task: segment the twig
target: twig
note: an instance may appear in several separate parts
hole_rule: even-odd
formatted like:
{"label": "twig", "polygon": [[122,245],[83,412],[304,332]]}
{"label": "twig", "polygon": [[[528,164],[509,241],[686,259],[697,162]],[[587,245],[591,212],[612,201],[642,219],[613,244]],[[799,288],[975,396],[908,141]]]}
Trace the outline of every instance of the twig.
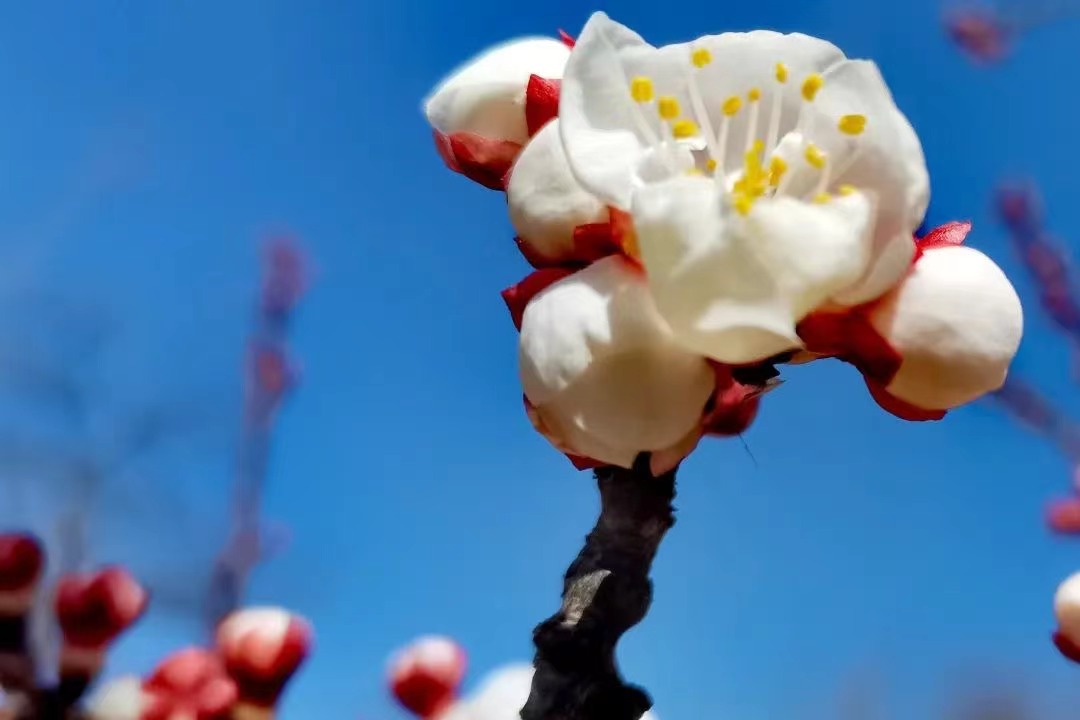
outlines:
{"label": "twig", "polygon": [[653,705],[650,696],[640,688],[624,683],[616,667],[615,648],[620,636],[644,618],[652,601],[652,584],[648,576],[660,542],[674,522],[675,471],[654,478],[650,472],[648,454],[641,455],[632,470],[608,467],[595,471],[601,498],[601,513],[581,552],[565,573],[562,609],[535,629],[533,638],[537,649],[532,691],[520,717],[524,720],[637,720]]}

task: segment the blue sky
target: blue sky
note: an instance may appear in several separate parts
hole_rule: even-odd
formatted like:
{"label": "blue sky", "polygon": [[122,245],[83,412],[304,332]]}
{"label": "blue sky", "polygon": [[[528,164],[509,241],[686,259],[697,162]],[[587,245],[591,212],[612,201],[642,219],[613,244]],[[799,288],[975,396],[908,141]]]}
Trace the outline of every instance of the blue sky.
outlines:
{"label": "blue sky", "polygon": [[[267,514],[292,528],[289,550],[259,573],[251,599],[286,604],[314,619],[318,652],[290,692],[283,717],[403,718],[386,699],[382,675],[386,654],[418,633],[446,632],[470,651],[474,680],[496,664],[529,657],[531,626],[557,608],[560,577],[597,512],[594,486],[532,432],[521,410],[513,330],[497,292],[525,274],[500,197],[446,171],[434,152],[418,103],[442,74],[487,45],[516,35],[578,30],[592,9],[603,9],[658,44],[730,29],[765,27],[823,35],[853,55],[875,58],[924,142],[932,174],[934,219],[975,219],[972,242],[1004,265],[1028,298],[1032,290],[990,214],[989,193],[1002,174],[1031,174],[1042,182],[1053,227],[1066,238],[1080,228],[1080,207],[1072,198],[1080,147],[1066,56],[1080,39],[1080,24],[1062,24],[1025,36],[1014,59],[990,72],[972,67],[942,38],[936,1],[776,0],[765,3],[499,3],[491,0],[379,2],[253,0],[140,3],[103,0],[95,3],[28,2],[0,9],[0,75],[6,130],[0,139],[0,285],[13,316],[36,317],[23,292],[42,288],[105,309],[116,326],[99,373],[102,402],[117,414],[148,400],[185,401],[201,412],[196,433],[133,470],[98,513],[96,555],[175,577],[176,595],[195,583],[220,535],[239,397],[237,374],[260,237],[284,229],[302,236],[316,263],[317,281],[296,327],[305,384],[282,418]],[[656,561],[653,612],[621,645],[622,669],[653,692],[662,719],[825,717],[843,687],[879,677],[897,717],[928,717],[972,673],[988,672],[1036,693],[1049,707],[1080,699],[1080,674],[1052,653],[1050,599],[1059,580],[1080,566],[1080,547],[1049,538],[1040,522],[1044,500],[1066,487],[1071,471],[1055,452],[987,407],[968,407],[939,424],[908,425],[878,411],[849,367],[823,363],[793,371],[746,437],[753,459],[739,442],[712,442],[686,463],[680,476],[679,520]],[[1070,387],[1067,348],[1029,303],[1029,330],[1016,367],[1076,412],[1080,393]],[[115,654],[112,671],[144,670],[165,650],[197,637],[182,603],[160,609]],[[27,520],[9,508],[5,522]]]}

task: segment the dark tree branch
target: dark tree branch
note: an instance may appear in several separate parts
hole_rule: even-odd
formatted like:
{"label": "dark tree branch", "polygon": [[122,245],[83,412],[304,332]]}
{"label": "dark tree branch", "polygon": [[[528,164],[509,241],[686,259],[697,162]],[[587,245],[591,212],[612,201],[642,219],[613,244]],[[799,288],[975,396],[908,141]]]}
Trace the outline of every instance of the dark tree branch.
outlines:
{"label": "dark tree branch", "polygon": [[675,471],[654,478],[650,472],[648,455],[641,455],[632,470],[608,467],[595,471],[601,498],[601,513],[581,552],[565,573],[562,609],[535,629],[535,671],[530,698],[521,713],[522,720],[637,720],[653,705],[650,696],[640,688],[624,683],[617,669],[614,648],[622,635],[644,618],[652,601],[652,584],[648,576],[660,542],[674,522]]}

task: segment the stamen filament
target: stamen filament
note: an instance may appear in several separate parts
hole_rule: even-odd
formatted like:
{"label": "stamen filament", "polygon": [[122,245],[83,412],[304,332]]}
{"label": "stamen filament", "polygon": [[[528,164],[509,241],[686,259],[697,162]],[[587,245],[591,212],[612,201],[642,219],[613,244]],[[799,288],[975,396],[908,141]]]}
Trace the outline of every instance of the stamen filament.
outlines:
{"label": "stamen filament", "polygon": [[804,81],[801,89],[801,93],[804,101],[800,106],[799,114],[796,125],[797,128],[802,128],[805,114],[807,107],[814,102],[815,98],[824,85],[824,79],[822,75],[815,73],[808,76]]}
{"label": "stamen filament", "polygon": [[653,105],[654,95],[654,88],[651,78],[644,76],[637,76],[630,81],[630,94],[638,109],[634,114],[637,126],[649,145],[654,147],[660,144],[661,140],[649,120],[650,114],[646,114],[642,108]]}
{"label": "stamen filament", "polygon": [[754,146],[757,134],[757,128],[759,117],[759,111],[761,92],[758,88],[754,88],[749,91],[747,98],[750,108],[750,113],[747,128],[746,150],[750,151]]}
{"label": "stamen filament", "polygon": [[[717,143],[705,105],[693,71],[688,80],[688,93],[692,110],[699,123],[706,142],[709,155],[709,160],[715,163],[720,154]],[[692,64],[698,69],[704,68],[712,61],[711,55],[707,49],[702,48],[692,52]]]}
{"label": "stamen filament", "polygon": [[716,177],[722,180],[725,170],[726,152],[729,142],[730,128],[732,119],[739,111],[741,107],[741,99],[737,96],[732,96],[725,101],[722,107],[723,115],[719,132],[717,162],[717,172]]}
{"label": "stamen filament", "polygon": [[788,78],[788,69],[784,63],[777,63],[775,77],[779,85],[772,98],[765,150],[767,155],[771,155],[776,149],[779,139],[779,132],[782,109],[783,90]]}

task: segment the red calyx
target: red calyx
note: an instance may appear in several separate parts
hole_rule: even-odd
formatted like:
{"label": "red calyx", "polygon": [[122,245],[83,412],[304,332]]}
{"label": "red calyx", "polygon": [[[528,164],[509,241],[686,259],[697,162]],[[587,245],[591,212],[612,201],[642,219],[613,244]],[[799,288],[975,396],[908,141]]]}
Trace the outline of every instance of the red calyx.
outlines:
{"label": "red calyx", "polygon": [[885,386],[892,381],[902,362],[901,356],[873,327],[869,319],[869,310],[873,307],[872,303],[850,309],[845,312],[825,312],[813,313],[802,320],[797,327],[797,332],[810,352],[836,357],[855,366],[866,376]]}
{"label": "red calyx", "polygon": [[892,395],[886,389],[900,368],[902,357],[873,327],[869,320],[869,310],[873,308],[874,302],[839,313],[822,312],[812,314],[798,324],[797,333],[811,352],[835,357],[854,366],[862,373],[871,396],[880,407],[895,416],[908,421],[927,421],[940,420],[946,415],[946,411],[919,408]]}
{"label": "red calyx", "polygon": [[250,632],[230,648],[219,642],[227,673],[235,680],[242,700],[263,707],[273,707],[284,690],[286,685],[307,657],[311,644],[311,634],[305,623],[292,622],[282,638],[265,638],[257,629]]}
{"label": "red calyx", "polygon": [[553,261],[536,253],[526,239],[517,237],[515,242],[526,261],[535,268],[541,269],[555,267],[562,267],[579,269],[605,257],[623,253],[623,247],[617,235],[620,231],[612,222],[582,224],[574,228],[572,238],[572,252],[570,256],[557,261]]}
{"label": "red calyx", "polygon": [[148,603],[148,594],[124,568],[112,567],[95,573],[65,575],[58,580],[55,602],[56,617],[65,641],[70,646],[83,649],[96,650],[103,649],[134,623],[144,612]]}
{"label": "red calyx", "polygon": [[534,271],[520,282],[502,291],[501,295],[508,308],[516,329],[520,331],[522,319],[526,306],[535,296],[554,283],[574,273],[574,269],[562,268],[547,268]]}
{"label": "red calyx", "polygon": [[935,421],[943,419],[948,412],[944,410],[929,410],[915,406],[900,399],[888,392],[884,386],[866,376],[865,381],[871,396],[881,408],[901,419],[914,422],[925,421]]}
{"label": "red calyx", "polygon": [[237,687],[227,675],[219,658],[214,654],[200,648],[189,648],[175,653],[164,660],[150,677],[144,681],[143,688],[148,696],[148,707],[144,712],[142,720],[167,720],[174,717],[189,717],[195,720],[227,720],[238,698]]}
{"label": "red calyx", "polygon": [[611,221],[604,223],[594,223],[577,226],[574,230],[573,237],[576,258],[582,262],[588,264],[609,256],[622,252],[622,246],[618,236],[620,230]]}
{"label": "red calyx", "polygon": [[706,435],[721,437],[727,437],[741,434],[747,430],[756,418],[760,405],[760,389],[753,386],[740,383],[732,377],[732,367],[716,363],[710,363],[714,370],[716,381],[716,389],[707,407],[703,420],[703,430]]}
{"label": "red calyx", "polygon": [[1070,640],[1059,632],[1055,632],[1052,637],[1054,644],[1062,655],[1067,659],[1075,663],[1080,663],[1080,646]]}
{"label": "red calyx", "polygon": [[490,139],[468,132],[445,134],[435,130],[433,135],[438,152],[449,168],[490,189],[501,190],[505,188],[505,179],[522,146],[512,141]]}
{"label": "red calyx", "polygon": [[456,685],[450,685],[445,678],[418,667],[412,672],[405,673],[391,680],[391,692],[401,705],[419,718],[433,718],[445,710],[455,701]]}
{"label": "red calyx", "polygon": [[1051,531],[1058,534],[1067,535],[1080,535],[1080,498],[1068,498],[1054,501],[1048,506],[1046,513],[1046,522]]}
{"label": "red calyx", "polygon": [[12,533],[0,535],[0,593],[19,592],[29,590],[37,583],[44,567],[44,554],[37,539],[30,534]]}
{"label": "red calyx", "polygon": [[525,99],[525,115],[529,137],[534,136],[540,129],[558,115],[561,81],[545,79],[535,75],[531,75],[527,85]]}
{"label": "red calyx", "polygon": [[564,453],[575,469],[580,471],[591,470],[605,466],[602,462],[586,457],[567,452],[568,453]]}
{"label": "red calyx", "polygon": [[420,639],[405,649],[396,657],[389,674],[389,688],[398,702],[412,713],[422,718],[433,718],[440,714],[453,703],[466,672],[467,658],[463,649],[451,639],[439,637],[426,637]]}
{"label": "red calyx", "polygon": [[923,237],[916,239],[916,250],[913,262],[917,260],[927,250],[945,247],[962,245],[973,226],[971,221],[954,221],[940,226],[932,230]]}
{"label": "red calyx", "polygon": [[558,32],[559,38],[566,46],[572,49],[575,47],[576,41],[573,37],[563,30],[560,29]]}

